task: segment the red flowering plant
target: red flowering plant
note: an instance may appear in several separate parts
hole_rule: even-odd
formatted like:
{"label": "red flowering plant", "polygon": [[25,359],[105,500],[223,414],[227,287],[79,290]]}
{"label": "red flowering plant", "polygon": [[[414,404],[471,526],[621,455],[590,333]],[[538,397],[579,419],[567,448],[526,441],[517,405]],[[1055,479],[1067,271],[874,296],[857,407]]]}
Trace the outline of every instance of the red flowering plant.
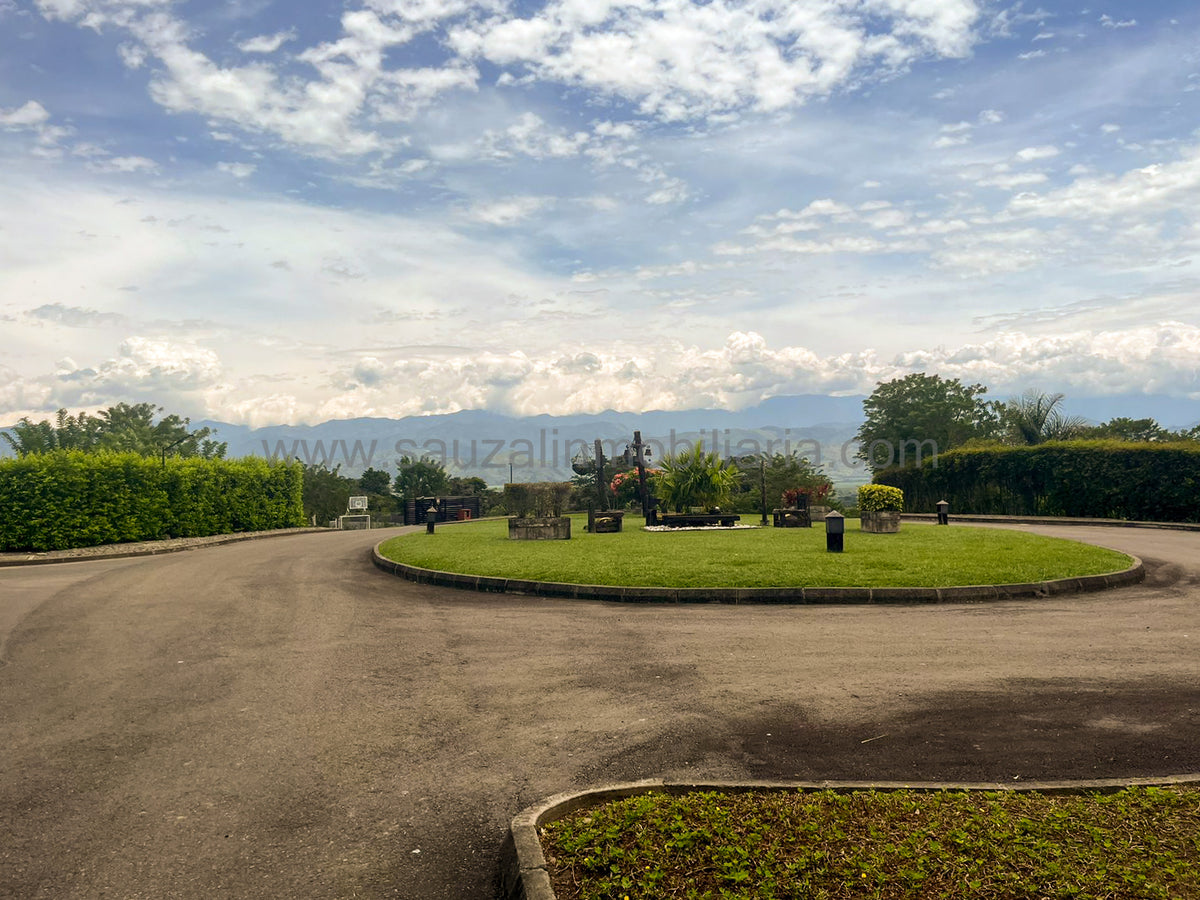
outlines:
{"label": "red flowering plant", "polygon": [[[637,470],[634,469],[617,473],[612,480],[610,486],[615,498],[615,504],[617,508],[625,508],[639,502],[639,496],[638,492],[639,482]],[[650,493],[654,493],[653,478],[661,472],[657,469],[646,469],[647,489]]]}
{"label": "red flowering plant", "polygon": [[824,505],[832,490],[833,486],[830,482],[823,482],[815,485],[785,490],[782,495],[782,501],[785,508],[800,508],[802,497],[805,501],[804,506],[815,506]]}

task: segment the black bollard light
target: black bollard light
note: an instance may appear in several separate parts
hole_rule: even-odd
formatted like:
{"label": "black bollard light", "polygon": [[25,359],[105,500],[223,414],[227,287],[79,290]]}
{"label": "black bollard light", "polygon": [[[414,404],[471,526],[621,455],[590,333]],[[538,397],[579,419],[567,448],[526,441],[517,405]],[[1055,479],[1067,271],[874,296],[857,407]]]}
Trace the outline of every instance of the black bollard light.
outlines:
{"label": "black bollard light", "polygon": [[948,517],[949,507],[949,503],[945,500],[941,500],[936,503],[937,515],[937,525],[948,525],[949,523]]}
{"label": "black bollard light", "polygon": [[835,511],[832,511],[825,516],[825,522],[827,542],[827,552],[843,553],[844,542],[845,520],[843,515]]}
{"label": "black bollard light", "polygon": [[426,515],[426,522],[427,534],[434,534],[437,514],[437,509],[436,505],[431,505],[428,509]]}

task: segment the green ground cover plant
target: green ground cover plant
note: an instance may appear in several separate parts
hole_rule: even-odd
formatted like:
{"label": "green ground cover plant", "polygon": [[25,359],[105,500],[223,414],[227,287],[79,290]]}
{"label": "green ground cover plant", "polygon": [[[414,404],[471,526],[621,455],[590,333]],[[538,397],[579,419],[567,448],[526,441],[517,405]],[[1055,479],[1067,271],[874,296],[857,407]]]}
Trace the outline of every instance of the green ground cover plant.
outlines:
{"label": "green ground cover plant", "polygon": [[571,541],[509,542],[504,519],[440,527],[433,536],[422,532],[390,539],[381,546],[381,553],[391,560],[437,570],[520,579],[608,585],[688,587],[887,586],[946,586],[1029,582],[1117,571],[1132,564],[1125,554],[1076,542],[1003,529],[915,525],[897,534],[878,535],[859,532],[855,520],[849,521],[843,554],[826,553],[824,529],[751,529],[727,531],[648,532],[641,529],[641,519],[628,517],[622,534],[592,534],[585,531],[586,517],[577,517]]}
{"label": "green ground cover plant", "polygon": [[820,792],[645,794],[576,813],[542,828],[542,841],[558,900],[656,900],[660,898],[743,900],[901,900],[968,897],[982,900],[1193,900],[1200,897],[1200,790],[1145,787],[1105,794],[1051,795],[1029,792]]}

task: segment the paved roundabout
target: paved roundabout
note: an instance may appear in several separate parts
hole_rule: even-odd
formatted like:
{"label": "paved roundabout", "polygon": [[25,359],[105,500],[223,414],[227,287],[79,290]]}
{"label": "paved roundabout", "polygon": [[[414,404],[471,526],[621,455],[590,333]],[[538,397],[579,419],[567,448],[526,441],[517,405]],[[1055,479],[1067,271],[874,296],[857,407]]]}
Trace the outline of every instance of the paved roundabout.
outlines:
{"label": "paved roundabout", "polygon": [[512,814],[549,795],[648,777],[679,781],[848,780],[1005,782],[1200,773],[1200,533],[1136,529],[1024,526],[1033,531],[1103,544],[1142,558],[1146,582],[1100,593],[938,606],[637,606],[465,592],[402,581],[373,568],[369,553],[380,532],[296,535],[160,556],[0,570],[0,854],[0,897],[391,897],[457,900],[494,897],[501,845]]}

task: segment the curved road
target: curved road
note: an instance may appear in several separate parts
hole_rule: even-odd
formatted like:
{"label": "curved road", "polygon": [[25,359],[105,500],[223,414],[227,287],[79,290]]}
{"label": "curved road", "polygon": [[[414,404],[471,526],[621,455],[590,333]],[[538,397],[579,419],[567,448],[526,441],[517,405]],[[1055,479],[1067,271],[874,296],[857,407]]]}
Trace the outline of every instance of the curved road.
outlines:
{"label": "curved road", "polygon": [[0,896],[26,898],[399,898],[446,900],[493,897],[499,847],[512,814],[547,795],[613,780],[762,778],[1013,781],[1200,772],[1200,533],[1125,529],[1036,528],[1135,552],[1149,565],[1147,584],[1100,594],[990,604],[898,607],[648,607],[473,594],[411,584],[374,570],[367,557],[381,531],[301,535],[153,557],[0,570]]}

